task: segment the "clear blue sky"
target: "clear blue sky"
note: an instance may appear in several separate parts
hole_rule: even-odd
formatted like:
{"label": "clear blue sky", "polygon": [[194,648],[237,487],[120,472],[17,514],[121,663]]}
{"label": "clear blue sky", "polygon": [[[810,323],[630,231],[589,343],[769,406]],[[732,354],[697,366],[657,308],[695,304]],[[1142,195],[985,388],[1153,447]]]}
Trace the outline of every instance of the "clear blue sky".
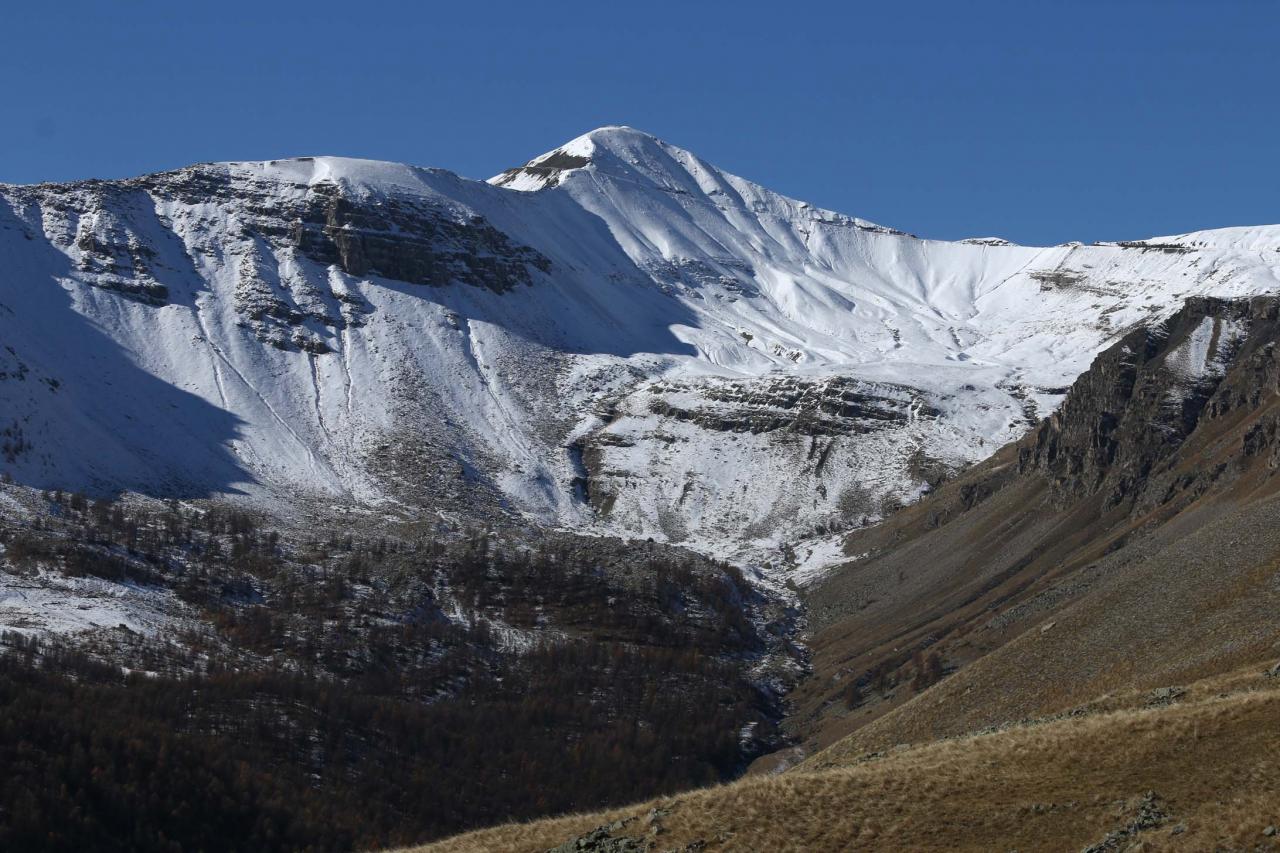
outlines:
{"label": "clear blue sky", "polygon": [[484,178],[601,124],[630,124],[694,151],[723,168],[795,197],[935,238],[998,235],[1026,243],[1135,238],[1208,227],[1280,222],[1280,4],[1271,0],[864,2],[390,2],[367,0],[295,2],[61,2],[18,0],[5,8],[0,53],[0,182],[128,176],[201,161],[334,154],[406,161]]}

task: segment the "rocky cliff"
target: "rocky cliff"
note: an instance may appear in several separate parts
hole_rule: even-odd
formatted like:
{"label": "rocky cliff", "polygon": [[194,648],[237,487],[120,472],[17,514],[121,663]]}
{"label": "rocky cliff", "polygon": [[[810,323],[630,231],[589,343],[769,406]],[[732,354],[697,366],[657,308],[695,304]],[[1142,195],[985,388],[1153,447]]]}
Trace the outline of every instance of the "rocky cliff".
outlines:
{"label": "rocky cliff", "polygon": [[1193,299],[1164,323],[1131,332],[1098,356],[1067,393],[1064,404],[1025,437],[883,524],[848,537],[849,562],[811,590],[816,678],[807,686],[799,726],[819,745],[852,730],[855,745],[881,744],[957,733],[1035,715],[1060,713],[1118,686],[1154,688],[1264,660],[1280,651],[1274,616],[1280,597],[1274,566],[1279,558],[1275,425],[1280,408],[1280,299],[1261,296],[1250,300]]}
{"label": "rocky cliff", "polygon": [[[1275,289],[1280,230],[1237,229],[1093,246],[1021,247],[998,241],[934,242],[777,195],[637,130],[602,127],[485,183],[435,169],[328,157],[202,165],[130,180],[0,188],[0,325],[8,366],[0,390],[9,442],[3,470],[27,485],[183,497],[217,495],[276,505],[354,504],[378,513],[431,514],[560,525],[669,541],[770,566],[776,580],[823,565],[840,530],[878,518],[926,492],[944,475],[981,460],[1056,407],[1065,388],[1097,352],[1135,327],[1155,328],[1189,295],[1247,296]],[[1203,343],[1225,346],[1231,329]]]}

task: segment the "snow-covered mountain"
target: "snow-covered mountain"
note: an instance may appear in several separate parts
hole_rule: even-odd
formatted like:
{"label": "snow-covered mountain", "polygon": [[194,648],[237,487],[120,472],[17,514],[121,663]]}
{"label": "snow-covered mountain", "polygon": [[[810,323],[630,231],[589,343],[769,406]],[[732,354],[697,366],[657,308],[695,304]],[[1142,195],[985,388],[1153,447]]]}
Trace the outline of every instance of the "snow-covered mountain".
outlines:
{"label": "snow-covered mountain", "polygon": [[205,165],[129,180],[0,187],[0,470],[35,486],[365,506],[388,512],[525,516],[539,522],[678,542],[719,554],[773,552],[800,563],[822,559],[821,536],[920,495],[932,477],[991,454],[1057,405],[1067,385],[1124,329],[1173,313],[1188,295],[1253,295],[1280,289],[1280,226],[1226,229],[1123,243],[1030,248],[995,239],[932,241],[785,198],[634,129],[608,126],[483,183],[437,169],[332,157]]}

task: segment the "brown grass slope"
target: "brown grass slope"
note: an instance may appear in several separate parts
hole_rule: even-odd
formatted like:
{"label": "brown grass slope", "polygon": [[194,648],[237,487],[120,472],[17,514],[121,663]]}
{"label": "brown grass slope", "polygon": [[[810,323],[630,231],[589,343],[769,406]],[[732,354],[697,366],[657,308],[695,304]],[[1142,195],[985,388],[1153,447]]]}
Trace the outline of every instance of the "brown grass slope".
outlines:
{"label": "brown grass slope", "polygon": [[567,849],[598,850],[816,851],[821,850],[1077,850],[1111,840],[1111,849],[1178,850],[1280,850],[1264,829],[1280,820],[1280,683],[1253,670],[1196,684],[1170,704],[1146,705],[1152,698],[1145,692],[1112,697],[1107,710],[863,756],[833,755],[829,769],[758,777],[617,810],[483,830],[418,849],[435,853],[473,853],[477,851],[545,851],[569,842]]}

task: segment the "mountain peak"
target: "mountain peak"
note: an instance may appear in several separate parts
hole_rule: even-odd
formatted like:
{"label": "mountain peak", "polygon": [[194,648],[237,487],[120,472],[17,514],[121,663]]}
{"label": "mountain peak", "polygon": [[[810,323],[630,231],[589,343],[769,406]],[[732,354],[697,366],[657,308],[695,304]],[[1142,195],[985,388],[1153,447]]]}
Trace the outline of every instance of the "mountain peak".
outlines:
{"label": "mountain peak", "polygon": [[534,191],[558,185],[564,173],[591,165],[601,171],[626,171],[626,166],[653,159],[664,154],[678,153],[687,156],[691,155],[643,131],[624,125],[609,125],[597,128],[579,136],[550,151],[532,159],[522,166],[507,170],[488,180],[491,184],[517,190]]}
{"label": "mountain peak", "polygon": [[665,142],[646,132],[626,125],[607,125],[592,130],[564,144],[562,150],[583,149],[616,151],[639,145],[656,145],[669,147]]}
{"label": "mountain peak", "polygon": [[593,129],[565,144],[569,145],[579,140],[603,140],[625,138],[635,138],[653,140],[658,141],[655,136],[642,130],[626,125],[604,125]]}

